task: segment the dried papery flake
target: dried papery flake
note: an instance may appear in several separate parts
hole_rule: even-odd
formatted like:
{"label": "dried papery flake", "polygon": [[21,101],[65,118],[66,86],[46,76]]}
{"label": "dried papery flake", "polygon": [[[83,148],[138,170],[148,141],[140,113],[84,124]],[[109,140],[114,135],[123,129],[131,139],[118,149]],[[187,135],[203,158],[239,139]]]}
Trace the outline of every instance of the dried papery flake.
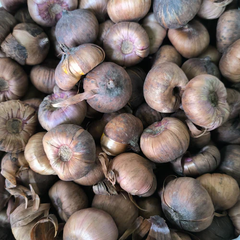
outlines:
{"label": "dried papery flake", "polygon": [[38,239],[45,240],[55,240],[58,233],[58,220],[56,216],[52,214],[47,215],[49,216],[44,217],[37,221],[31,230],[30,236],[31,234],[31,240],[40,240]]}
{"label": "dried papery flake", "polygon": [[30,137],[34,134],[37,123],[37,115],[35,110],[27,104],[25,104],[17,100],[11,100],[9,101],[0,103],[0,112],[2,113],[0,119],[1,130],[0,133],[0,150],[7,152],[14,153],[18,153],[24,150],[27,143]]}
{"label": "dried papery flake", "polygon": [[34,188],[37,194],[41,195],[41,196],[45,194],[49,189],[58,179],[56,175],[45,175],[39,174],[35,172],[29,168],[22,168],[24,169],[20,169],[18,173],[17,179],[19,183],[27,187],[28,187],[30,183]]}
{"label": "dried papery flake", "polygon": [[51,27],[56,25],[56,24],[62,16],[62,12],[63,10],[67,10],[71,11],[77,8],[78,2],[77,0],[28,0],[28,6],[29,12],[34,21],[38,24],[45,27]]}
{"label": "dried papery flake", "polygon": [[7,188],[17,187],[17,180],[16,178],[18,173],[20,169],[27,168],[28,168],[28,163],[24,156],[24,153],[22,152],[17,154],[13,153],[8,153],[2,158],[1,165],[1,173],[6,179],[5,183]]}
{"label": "dried papery flake", "polygon": [[113,186],[111,182],[106,179],[102,181],[93,186],[93,192],[97,195],[118,195],[118,193],[115,187],[116,186]]}
{"label": "dried papery flake", "polygon": [[195,125],[188,119],[186,119],[185,122],[187,125],[190,131],[190,148],[193,149],[200,149],[204,147],[210,143],[211,137],[211,133],[205,129]]}
{"label": "dried papery flake", "polygon": [[151,227],[151,223],[146,219],[144,219],[141,224],[134,232],[132,235],[132,240],[138,240],[142,239],[146,236],[149,231]]}
{"label": "dried papery flake", "polygon": [[162,215],[161,203],[160,199],[154,196],[149,196],[151,197],[143,198],[138,198],[137,200],[137,204],[139,207],[139,214],[146,219],[151,218],[149,217],[157,215],[162,216],[163,214]]}
{"label": "dried papery flake", "polygon": [[27,208],[24,207],[24,204],[20,204],[10,215],[10,221],[13,234],[16,239],[17,240],[23,239],[26,240],[32,240],[31,237],[31,233],[32,229],[35,225],[38,220],[45,215],[49,215],[47,214],[50,208],[50,204],[44,203],[45,204],[40,204],[39,208],[36,210],[34,210],[34,201],[30,200]]}

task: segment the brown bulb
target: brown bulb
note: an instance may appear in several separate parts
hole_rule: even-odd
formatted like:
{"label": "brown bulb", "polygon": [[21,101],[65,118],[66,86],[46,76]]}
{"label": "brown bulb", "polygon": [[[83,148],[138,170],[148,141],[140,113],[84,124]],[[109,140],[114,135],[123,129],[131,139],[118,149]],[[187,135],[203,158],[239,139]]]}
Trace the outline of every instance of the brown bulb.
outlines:
{"label": "brown bulb", "polygon": [[230,112],[229,106],[227,102],[227,92],[225,87],[223,83],[219,79],[212,75],[206,74],[202,74],[204,75],[199,75],[192,79],[186,86],[182,96],[182,105],[183,109],[187,116],[193,123],[210,131],[217,128],[225,122],[226,122],[229,116]]}
{"label": "brown bulb", "polygon": [[94,13],[89,10],[85,9],[77,9],[72,11],[68,11],[64,10],[61,18],[57,23],[55,31],[57,41],[61,44],[65,44],[68,48],[76,47],[82,44],[87,43],[92,43],[97,39],[99,25],[97,19],[94,14]]}
{"label": "brown bulb", "polygon": [[220,163],[220,153],[218,149],[218,148],[213,145],[208,145],[204,147],[199,151],[195,152],[188,152],[181,157],[176,160],[171,162],[172,165],[174,170],[178,175],[183,176],[189,176],[194,177],[199,176],[206,173],[212,172],[217,168]]}
{"label": "brown bulb", "polygon": [[240,61],[239,59],[240,47],[240,39],[239,39],[229,46],[223,54],[220,60],[219,64],[219,68],[223,76],[228,80],[233,83],[237,83],[240,82],[240,69],[239,65]]}
{"label": "brown bulb", "polygon": [[52,0],[48,1],[42,0],[28,0],[28,6],[29,12],[34,21],[41,26],[47,27],[51,27],[56,25],[60,18],[61,20],[63,10],[67,10],[71,11],[77,8],[78,1],[76,0]]}
{"label": "brown bulb", "polygon": [[72,182],[68,182],[59,180],[49,189],[48,194],[52,203],[54,207],[57,211],[60,217],[63,221],[67,222],[67,221],[71,215],[80,210],[88,207],[88,198],[86,194],[80,186]]}
{"label": "brown bulb", "polygon": [[146,1],[138,0],[133,1],[131,0],[109,0],[107,6],[107,11],[110,18],[115,23],[127,21],[138,21],[145,16],[148,12],[151,6],[151,0],[144,0]]}
{"label": "brown bulb", "polygon": [[143,126],[141,120],[131,114],[127,113],[122,113],[115,117],[105,125],[104,131],[101,138],[101,146],[104,152],[106,152],[108,155],[115,156],[126,151],[127,150],[131,149],[136,152],[140,151],[138,143],[141,134],[143,130]]}
{"label": "brown bulb", "polygon": [[212,200],[215,208],[215,210],[222,211],[229,209],[234,206],[237,202],[239,194],[240,193],[238,184],[236,180],[230,176],[229,176],[225,174],[215,173],[211,174],[207,173],[197,178],[197,179],[201,184],[208,192],[211,197]]}
{"label": "brown bulb", "polygon": [[181,28],[177,29],[170,29],[168,32],[168,37],[171,42],[176,49],[183,57],[187,58],[191,58],[196,57],[206,50],[208,46],[210,41],[210,37],[207,29],[206,28],[200,21],[196,20],[193,20],[190,22],[185,26]]}
{"label": "brown bulb", "polygon": [[166,113],[170,113],[174,112],[179,109],[181,101],[182,92],[188,82],[188,80],[185,74],[175,63],[168,62],[164,62],[158,64],[149,71],[145,80],[143,90],[145,100],[150,107],[159,112]]}
{"label": "brown bulb", "polygon": [[227,48],[233,43],[240,38],[240,27],[239,23],[240,19],[240,10],[236,9],[232,10],[230,10],[223,13],[219,19],[217,23],[216,38],[216,43],[217,49],[220,53],[224,53]]}
{"label": "brown bulb", "polygon": [[154,56],[153,65],[152,63],[152,68],[156,66],[158,64],[165,62],[172,62],[176,64],[180,67],[182,64],[182,57],[174,47],[170,45],[165,45],[161,46]]}
{"label": "brown bulb", "polygon": [[1,125],[1,131],[0,135],[1,137],[0,146],[0,150],[2,151],[14,153],[18,153],[24,150],[27,143],[30,137],[35,133],[35,129],[37,124],[37,115],[35,109],[31,107],[27,104],[25,104],[17,100],[11,100],[9,101],[0,103],[0,112],[2,113],[2,117],[0,121]]}
{"label": "brown bulb", "polygon": [[154,123],[144,130],[141,136],[140,141],[140,146],[142,151],[146,157],[152,161],[159,163],[169,162],[183,155],[186,151],[189,145],[190,138],[188,130],[185,124],[179,120],[175,118],[169,117],[165,117],[159,122]]}
{"label": "brown bulb", "polygon": [[23,68],[17,63],[11,59],[9,58],[0,58],[0,102],[2,102],[10,100],[17,100],[23,97],[26,93],[28,89],[28,77]]}
{"label": "brown bulb", "polygon": [[153,11],[157,20],[163,27],[171,29],[179,28],[185,26],[188,22],[192,20],[199,10],[202,3],[202,1],[200,0],[167,0],[169,1],[161,0],[154,0],[153,3]]}
{"label": "brown bulb", "polygon": [[214,207],[210,196],[204,187],[196,179],[188,177],[180,177],[168,182],[161,194],[162,207],[165,217],[173,224],[179,228],[187,231],[194,232],[198,232],[202,231],[211,225],[214,215]]}
{"label": "brown bulb", "polygon": [[106,20],[108,16],[107,11],[107,5],[109,1],[110,0],[83,0],[79,1],[79,8],[83,9],[87,9],[92,11],[100,23],[105,21]]}
{"label": "brown bulb", "polygon": [[127,67],[135,65],[141,62],[144,58],[148,56],[149,52],[149,48],[150,44],[148,34],[144,29],[139,23],[131,22],[119,22],[112,26],[109,30],[106,36],[103,41],[103,47],[106,53],[106,58],[113,62],[114,62],[122,66],[126,66]]}
{"label": "brown bulb", "polygon": [[189,80],[190,80],[199,75],[204,74],[209,74],[215,76],[219,79],[221,79],[220,71],[219,70],[217,66],[217,65],[214,64],[209,57],[204,57],[206,58],[192,58],[187,60],[181,67],[184,72]]}

